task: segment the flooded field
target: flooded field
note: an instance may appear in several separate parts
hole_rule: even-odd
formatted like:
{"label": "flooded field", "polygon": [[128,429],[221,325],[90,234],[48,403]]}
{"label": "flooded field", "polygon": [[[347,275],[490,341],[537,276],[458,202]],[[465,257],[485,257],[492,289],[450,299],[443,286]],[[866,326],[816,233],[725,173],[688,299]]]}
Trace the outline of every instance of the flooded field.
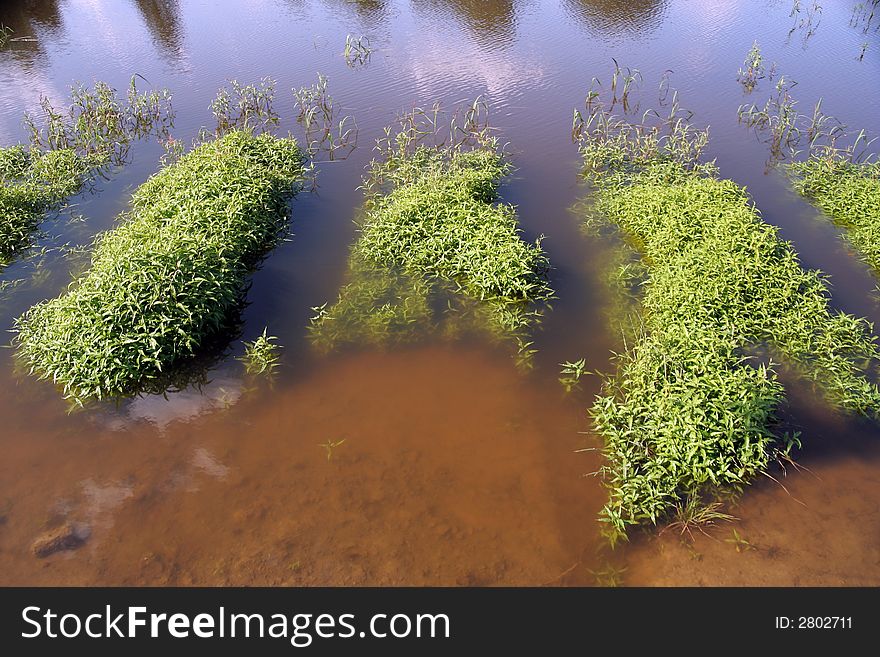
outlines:
{"label": "flooded field", "polygon": [[[833,223],[795,190],[764,134],[743,124],[738,107],[767,102],[784,76],[799,111],[807,116],[821,97],[824,112],[869,137],[880,133],[880,7],[873,18],[868,3],[773,0],[648,1],[588,0],[263,0],[219,6],[203,0],[36,0],[2,3],[0,18],[9,40],[0,50],[0,147],[29,142],[24,113],[39,115],[41,99],[66,108],[71,85],[103,82],[125,94],[134,76],[138,91],[168,89],[174,118],[161,138],[143,134],[46,220],[0,271],[0,326],[11,341],[17,320],[36,303],[59,296],[88,266],[92,239],[116,225],[136,189],[160,169],[169,143],[188,144],[218,123],[211,107],[219,89],[274,80],[275,134],[308,143],[293,91],[316,84],[322,75],[348,133],[339,152],[314,151],[314,175],[290,203],[290,231],[250,274],[245,306],[201,365],[201,385],[73,407],[52,383],[29,375],[11,347],[0,352],[0,585],[761,585],[880,585],[880,425],[831,406],[793,371],[781,369],[780,431],[800,431],[801,446],[785,469],[774,463],[723,510],[737,520],[683,528],[674,524],[633,528],[612,550],[598,517],[610,496],[599,475],[603,443],[589,412],[604,379],[590,372],[568,392],[560,382],[560,364],[584,359],[586,370],[612,375],[628,344],[614,320],[621,307],[608,275],[619,254],[620,237],[581,228],[594,191],[580,176],[585,160],[572,139],[572,116],[591,88],[620,94],[629,72],[628,105],[614,110],[634,121],[677,100],[711,136],[703,158],[716,161],[719,177],[745,187],[760,215],[798,253],[801,265],[827,274],[832,309],[880,321],[876,275]],[[312,318],[334,307],[359,273],[352,252],[363,238],[364,176],[376,143],[401,114],[438,103],[450,113],[477,100],[512,167],[497,189],[498,202],[512,204],[525,242],[539,245],[550,264],[540,320],[504,335],[437,322],[403,339],[317,339]],[[273,377],[247,374],[241,358],[265,329],[281,347]],[[738,74],[753,44],[760,44],[762,74],[746,85]],[[455,316],[457,289],[429,299],[432,313]],[[486,319],[463,301],[462,324]]]}

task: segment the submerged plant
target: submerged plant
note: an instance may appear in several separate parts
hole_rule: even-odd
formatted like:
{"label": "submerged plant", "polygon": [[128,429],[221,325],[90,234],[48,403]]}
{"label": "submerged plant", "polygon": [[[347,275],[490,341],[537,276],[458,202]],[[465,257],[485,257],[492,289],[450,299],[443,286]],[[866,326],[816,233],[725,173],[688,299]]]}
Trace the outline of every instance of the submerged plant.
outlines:
{"label": "submerged plant", "polygon": [[638,126],[605,117],[596,121],[580,142],[587,178],[595,185],[594,211],[617,227],[648,268],[641,303],[644,331],[618,358],[618,374],[608,379],[592,410],[597,431],[604,436],[607,463],[600,472],[611,496],[601,515],[613,540],[624,537],[629,526],[673,520],[676,509],[698,509],[739,491],[765,469],[778,452],[790,449],[791,441],[777,435],[775,411],[785,395],[769,354],[784,359],[836,406],[875,418],[880,412],[880,390],[865,377],[866,368],[875,369],[880,354],[867,320],[831,310],[827,285],[819,272],[802,269],[792,248],[778,238],[776,229],[763,222],[742,187],[718,178],[714,165],[698,159],[709,135],[677,120]]}
{"label": "submerged plant", "polygon": [[317,446],[324,448],[326,452],[326,457],[329,462],[332,458],[333,450],[345,443],[347,439],[341,439],[337,441],[326,440],[328,441]]}
{"label": "submerged plant", "polygon": [[244,364],[247,375],[263,375],[272,376],[280,363],[280,358],[279,354],[281,346],[277,344],[277,337],[267,335],[268,326],[258,338],[250,342],[244,342],[245,354],[240,359]]}
{"label": "submerged plant", "polygon": [[165,391],[176,368],[190,361],[228,325],[245,292],[249,273],[287,226],[287,201],[302,177],[304,156],[294,140],[233,131],[190,152],[173,165],[164,168],[137,189],[119,226],[96,238],[91,265],[61,296],[35,305],[16,321],[18,356],[29,371],[62,387],[64,396],[82,404],[86,399],[128,396],[142,392]]}
{"label": "submerged plant", "polygon": [[[324,349],[350,342],[377,344],[410,340],[442,326],[448,336],[474,330],[516,340],[520,353],[528,353],[527,328],[539,317],[532,305],[552,296],[546,277],[549,264],[539,244],[522,241],[514,207],[496,203],[498,183],[510,168],[492,139],[468,143],[466,135],[473,137],[476,123],[475,115],[464,112],[462,124],[453,122],[448,144],[426,145],[426,140],[437,136],[412,114],[401,119],[401,131],[379,142],[380,158],[372,162],[365,184],[367,199],[357,241],[350,256],[350,282],[342,288],[336,304],[321,307],[311,324],[313,340]],[[434,127],[439,125],[438,115],[428,115]]]}

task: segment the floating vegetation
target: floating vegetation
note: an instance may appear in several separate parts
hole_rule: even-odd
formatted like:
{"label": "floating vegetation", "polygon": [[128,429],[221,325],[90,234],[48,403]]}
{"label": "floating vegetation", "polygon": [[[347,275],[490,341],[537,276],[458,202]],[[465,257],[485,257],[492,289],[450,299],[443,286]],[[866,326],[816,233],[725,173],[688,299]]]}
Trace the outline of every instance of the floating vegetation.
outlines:
{"label": "floating vegetation", "polygon": [[347,33],[343,56],[347,65],[353,67],[365,64],[369,62],[372,52],[370,41],[367,37],[362,35],[357,37]]}
{"label": "floating vegetation", "polygon": [[740,83],[747,92],[751,92],[755,87],[760,79],[764,78],[766,73],[760,48],[756,40],[752,46],[744,62],[743,67],[739,69],[737,78]]}
{"label": "floating vegetation", "polygon": [[244,364],[247,374],[252,376],[261,375],[271,376],[280,364],[280,354],[281,346],[277,344],[277,338],[268,334],[268,326],[258,338],[249,342],[244,342],[245,350],[244,356],[239,359]]}
{"label": "floating vegetation", "polygon": [[61,387],[65,396],[80,404],[89,399],[127,396],[143,392],[164,392],[174,381],[175,368],[192,360],[231,323],[229,317],[240,304],[247,285],[248,274],[287,227],[286,202],[303,176],[303,154],[294,140],[235,130],[184,155],[176,164],[162,169],[133,193],[130,212],[124,213],[120,225],[96,239],[91,265],[60,297],[37,304],[16,321],[18,356],[27,369]]}
{"label": "floating vegetation", "polygon": [[629,527],[644,523],[675,522],[676,509],[690,517],[737,492],[766,470],[772,459],[786,459],[798,436],[777,433],[775,411],[785,394],[770,356],[784,359],[798,374],[814,384],[834,406],[876,418],[880,404],[880,390],[865,377],[880,356],[868,321],[830,309],[828,288],[820,272],[803,270],[792,247],[778,238],[776,229],[762,222],[744,189],[717,177],[715,166],[700,159],[709,137],[679,115],[638,125],[619,121],[598,106],[579,139],[587,178],[595,187],[593,213],[619,229],[631,247],[639,252],[648,272],[642,287],[643,331],[618,357],[618,373],[608,378],[592,409],[596,429],[604,436],[607,464],[599,471],[611,495],[601,514],[612,541],[624,537]]}
{"label": "floating vegetation", "polygon": [[339,110],[328,90],[328,79],[319,72],[318,82],[314,85],[293,90],[298,123],[303,127],[310,157],[315,158],[324,152],[331,161],[344,159],[357,147],[358,129],[352,117],[348,115],[339,118]]}
{"label": "floating vegetation", "polygon": [[367,192],[364,215],[359,224],[360,235],[350,255],[350,279],[333,305],[319,307],[310,327],[316,345],[327,350],[346,343],[384,344],[411,339],[440,328],[450,336],[473,330],[516,341],[519,355],[526,361],[532,352],[527,333],[541,313],[532,306],[553,296],[547,281],[549,264],[539,244],[522,241],[514,207],[496,203],[498,184],[510,169],[487,127],[480,127],[481,105],[477,102],[450,122],[449,137],[438,138],[441,121],[439,109],[412,112],[401,117],[399,132],[388,130],[378,146],[381,156],[372,163],[364,185]]}

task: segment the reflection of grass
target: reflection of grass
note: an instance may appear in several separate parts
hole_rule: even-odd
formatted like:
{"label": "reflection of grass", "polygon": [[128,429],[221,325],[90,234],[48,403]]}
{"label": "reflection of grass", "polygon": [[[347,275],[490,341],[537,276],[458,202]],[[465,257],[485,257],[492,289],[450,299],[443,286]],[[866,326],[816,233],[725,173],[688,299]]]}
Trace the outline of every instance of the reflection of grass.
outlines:
{"label": "reflection of grass", "polygon": [[374,162],[368,179],[366,213],[350,258],[350,282],[342,288],[336,304],[320,307],[312,323],[313,340],[324,349],[348,342],[375,344],[412,340],[430,330],[440,329],[449,337],[474,329],[514,339],[528,353],[527,330],[539,316],[530,304],[548,299],[552,293],[546,281],[548,263],[539,243],[531,244],[520,239],[517,217],[512,206],[495,204],[499,180],[509,169],[491,141],[467,150],[458,146],[416,146],[408,151],[405,134],[396,139],[400,151],[390,151],[385,161]]}
{"label": "reflection of grass", "polygon": [[134,192],[131,211],[120,225],[97,239],[90,269],[60,297],[36,305],[17,321],[19,356],[30,370],[61,385],[66,396],[75,400],[123,396],[151,390],[163,391],[169,375],[182,363],[192,359],[229,324],[229,316],[238,308],[251,270],[286,225],[286,199],[302,176],[302,154],[294,140],[235,131],[197,148],[151,178]]}
{"label": "reflection of grass", "polygon": [[863,376],[880,355],[865,320],[831,310],[827,285],[819,272],[802,270],[791,247],[777,238],[776,230],[761,221],[744,190],[731,182],[718,179],[714,167],[698,163],[708,134],[692,130],[686,120],[673,117],[657,126],[631,125],[603,115],[580,140],[588,177],[596,185],[595,210],[619,228],[648,270],[642,287],[643,331],[619,358],[618,374],[607,381],[592,410],[597,429],[604,437],[608,465],[601,469],[611,497],[602,514],[613,539],[620,538],[632,524],[663,522],[679,507],[692,517],[718,497],[738,491],[766,468],[770,459],[792,441],[774,435],[775,411],[784,394],[773,363],[757,364],[748,355],[762,349],[784,357],[839,407],[876,417],[880,408],[880,390]]}

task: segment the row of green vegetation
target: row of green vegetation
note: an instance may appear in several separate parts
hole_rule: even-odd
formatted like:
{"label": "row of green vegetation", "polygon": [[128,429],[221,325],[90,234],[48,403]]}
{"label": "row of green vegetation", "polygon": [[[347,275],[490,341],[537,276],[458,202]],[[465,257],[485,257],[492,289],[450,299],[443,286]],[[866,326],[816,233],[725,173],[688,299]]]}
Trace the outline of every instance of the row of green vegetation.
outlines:
{"label": "row of green vegetation", "polygon": [[349,280],[333,305],[321,307],[311,326],[313,341],[324,350],[351,342],[377,345],[414,340],[428,332],[439,331],[449,336],[475,331],[516,342],[520,358],[526,363],[530,354],[528,332],[542,310],[534,305],[553,296],[546,277],[550,265],[539,243],[522,240],[514,207],[496,202],[499,184],[510,168],[489,131],[469,129],[469,139],[427,144],[423,137],[434,134],[433,130],[420,131],[418,139],[411,128],[418,119],[411,114],[399,133],[386,139],[383,155],[372,163],[365,185],[368,195],[358,228],[360,235],[350,254]]}
{"label": "row of green vegetation", "polygon": [[840,157],[814,156],[802,162],[793,163],[790,168],[795,175],[795,187],[802,194],[810,199],[836,224],[844,229],[846,238],[859,256],[875,273],[880,274],[880,163],[856,163]]}
{"label": "row of green vegetation", "polygon": [[775,412],[785,395],[772,356],[782,359],[838,407],[876,418],[880,404],[880,390],[865,376],[880,356],[867,321],[830,309],[828,288],[820,272],[803,270],[792,247],[778,238],[776,229],[763,222],[743,188],[719,178],[713,163],[700,163],[709,132],[693,130],[685,119],[673,117],[653,125],[635,125],[615,118],[596,106],[578,131],[586,178],[595,186],[593,222],[598,216],[616,227],[642,260],[641,332],[620,357],[617,375],[608,378],[592,409],[596,427],[604,438],[607,464],[600,470],[611,496],[601,515],[613,540],[625,536],[629,526],[709,516],[717,501],[736,493],[765,471],[773,458],[785,459],[799,438],[777,432]]}
{"label": "row of green vegetation", "polygon": [[27,149],[22,145],[0,148],[0,267],[7,265],[23,250],[29,246],[32,235],[49,209],[57,206],[66,198],[77,193],[82,187],[86,172],[91,168],[88,160],[78,156],[72,149],[63,149],[45,152]]}
{"label": "row of green vegetation", "polygon": [[119,226],[97,238],[90,268],[59,297],[35,305],[17,321],[18,353],[27,369],[61,387],[65,396],[79,402],[93,398],[126,396],[142,392],[164,392],[175,369],[195,356],[208,340],[222,332],[242,300],[250,272],[287,226],[287,201],[303,178],[304,155],[294,140],[233,129],[225,135],[201,145],[157,173],[134,192],[130,211],[121,215]]}
{"label": "row of green vegetation", "polygon": [[37,114],[25,114],[25,125],[29,135],[29,144],[0,148],[0,266],[6,265],[30,245],[32,235],[49,211],[57,208],[68,198],[82,191],[90,179],[104,171],[106,167],[120,165],[125,162],[131,142],[152,133],[159,134],[166,133],[174,119],[168,91],[139,92],[134,77],[125,96],[121,96],[106,83],[98,82],[91,89],[81,86],[72,87],[70,104],[64,109],[55,108],[47,98],[42,98]]}
{"label": "row of green vegetation", "polygon": [[792,92],[798,83],[783,76],[777,81],[774,91],[763,106],[741,105],[738,111],[740,122],[752,129],[767,143],[770,153],[770,166],[789,160],[782,169],[792,176],[795,189],[816,204],[833,222],[844,230],[844,236],[862,260],[876,272],[880,274],[880,165],[875,160],[871,148],[876,139],[869,139],[864,130],[855,133],[839,120],[823,111],[821,98],[807,115],[798,112],[798,102]]}

